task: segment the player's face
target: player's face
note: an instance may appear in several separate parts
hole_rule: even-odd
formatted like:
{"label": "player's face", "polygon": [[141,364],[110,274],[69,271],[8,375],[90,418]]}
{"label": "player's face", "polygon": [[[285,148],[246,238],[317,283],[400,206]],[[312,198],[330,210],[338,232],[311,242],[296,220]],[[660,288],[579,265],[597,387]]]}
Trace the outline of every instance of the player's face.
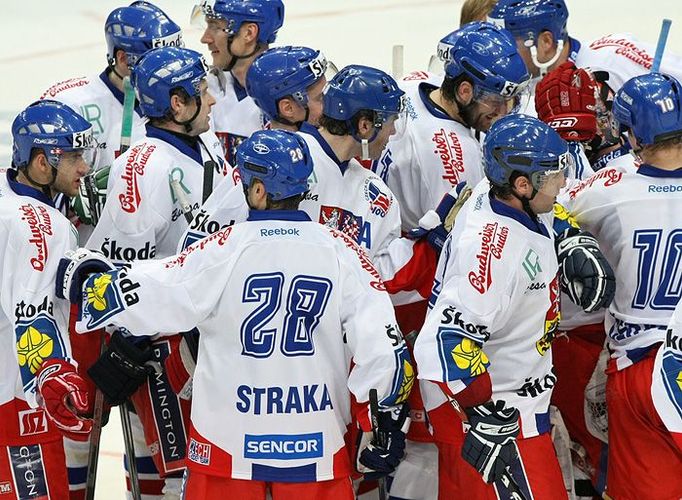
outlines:
{"label": "player's face", "polygon": [[[216,100],[208,90],[208,86],[205,79],[200,83],[201,108],[199,113],[192,123],[192,130],[190,131],[190,135],[196,136],[209,130],[210,126],[209,122],[209,118],[212,106],[215,104]],[[195,104],[190,107],[191,114],[186,118],[189,119],[196,110]],[[191,102],[196,102],[193,98]]]}
{"label": "player's face", "polygon": [[[323,112],[323,90],[327,82],[326,78],[323,75],[321,78],[307,89],[308,103],[308,117],[307,122],[315,126],[319,126],[319,120]],[[305,111],[301,106],[301,110],[303,113],[301,119],[305,118]]]}
{"label": "player's face", "polygon": [[391,135],[392,135],[396,132],[395,125],[398,115],[389,116],[383,124],[381,129],[377,135],[374,141],[369,143],[369,155],[370,159],[375,160],[380,157],[388,142]]}
{"label": "player's face", "polygon": [[566,184],[566,180],[564,170],[562,170],[548,175],[544,177],[542,185],[532,200],[530,200],[530,206],[536,214],[546,213],[552,211],[555,202],[560,191]]}
{"label": "player's face", "polygon": [[210,50],[212,59],[212,66],[219,68],[226,68],[231,60],[231,56],[228,51],[227,44],[228,36],[225,30],[227,25],[226,21],[222,19],[207,19],[206,22],[207,25],[200,40]]}
{"label": "player's face", "polygon": [[467,121],[470,126],[479,131],[487,132],[494,122],[510,113],[516,107],[517,99],[513,98],[504,98],[499,95],[486,93],[477,98],[472,107],[467,110]]}
{"label": "player's face", "polygon": [[90,167],[88,163],[85,159],[82,151],[69,151],[62,154],[59,161],[55,181],[52,187],[53,192],[58,193],[62,193],[70,197],[74,197],[78,192],[81,179],[90,172]]}

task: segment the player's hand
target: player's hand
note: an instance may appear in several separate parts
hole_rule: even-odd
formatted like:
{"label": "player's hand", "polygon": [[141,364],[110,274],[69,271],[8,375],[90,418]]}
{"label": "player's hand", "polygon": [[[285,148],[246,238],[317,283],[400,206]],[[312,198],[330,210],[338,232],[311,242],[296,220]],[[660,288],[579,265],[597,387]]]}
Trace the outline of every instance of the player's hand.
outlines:
{"label": "player's hand", "polygon": [[117,330],[112,336],[106,350],[101,354],[99,358],[88,370],[88,374],[95,384],[102,392],[107,402],[113,406],[121,404],[139,388],[147,379],[148,375],[154,371],[153,362],[151,361],[152,353],[147,340],[142,341],[137,344],[133,343],[133,339],[126,338]]}
{"label": "player's hand", "polygon": [[405,437],[411,421],[409,417],[409,405],[403,404],[393,407],[380,409],[378,413],[378,420],[377,439],[375,440],[372,432],[360,433],[356,464],[358,472],[363,473],[366,480],[375,480],[393,472],[404,456],[405,446]]}
{"label": "player's hand", "polygon": [[505,407],[504,401],[490,402],[465,409],[470,427],[469,431],[466,433],[462,450],[462,457],[477,470],[481,473],[483,480],[487,483],[493,483],[502,477],[506,468],[519,460],[516,444],[516,438],[520,432],[519,413],[517,409],[512,407]]}
{"label": "player's hand", "polygon": [[63,434],[71,439],[78,441],[83,441],[87,440],[92,427],[92,420],[84,416],[88,414],[88,399],[87,384],[77,373],[74,366],[62,359],[50,359],[43,363],[37,375],[37,391],[39,404],[44,408],[50,419]]}
{"label": "player's hand", "polygon": [[587,312],[592,312],[609,306],[615,296],[615,277],[611,267],[599,248],[597,241],[590,233],[573,228],[567,230],[556,239],[557,253],[560,270],[560,282],[562,290],[566,293],[573,302]]}
{"label": "player's hand", "polygon": [[596,100],[598,93],[597,84],[590,74],[583,69],[579,69],[571,62],[567,61],[546,75],[537,85],[535,96],[535,106],[539,119],[546,123],[556,130],[563,139],[570,141],[589,141],[597,134]]}
{"label": "player's hand", "polygon": [[445,194],[437,207],[433,210],[429,210],[419,221],[419,228],[410,231],[407,236],[411,239],[417,239],[426,238],[428,242],[439,255],[448,236],[454,225],[455,219],[461,208],[471,195],[472,190],[467,186],[464,181],[455,187],[449,192]]}
{"label": "player's hand", "polygon": [[195,369],[198,352],[198,330],[195,329],[191,331],[182,333],[180,342],[174,347],[164,361],[164,365],[169,384],[173,390],[180,398],[190,400],[192,393],[192,382]]}
{"label": "player's hand", "polygon": [[80,248],[73,252],[67,252],[58,265],[56,280],[56,293],[57,297],[69,300],[73,304],[80,304],[82,296],[82,286],[90,274],[106,272],[117,268],[101,252]]}
{"label": "player's hand", "polygon": [[107,184],[110,170],[109,166],[97,170],[83,177],[80,182],[79,192],[71,201],[71,207],[82,223],[95,226],[99,219],[106,200],[107,188]]}

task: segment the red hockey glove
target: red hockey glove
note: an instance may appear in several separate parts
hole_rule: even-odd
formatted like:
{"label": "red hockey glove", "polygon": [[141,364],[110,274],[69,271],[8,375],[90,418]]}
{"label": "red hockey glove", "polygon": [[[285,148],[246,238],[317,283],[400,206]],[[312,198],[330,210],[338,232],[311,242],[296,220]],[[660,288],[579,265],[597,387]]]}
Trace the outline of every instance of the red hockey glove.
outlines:
{"label": "red hockey glove", "polygon": [[596,134],[597,130],[596,107],[597,84],[589,73],[583,69],[576,68],[574,64],[567,61],[546,75],[537,85],[535,95],[535,106],[539,119],[551,126],[567,141],[590,141]]}
{"label": "red hockey glove", "polygon": [[46,411],[50,419],[63,434],[73,440],[86,441],[92,427],[92,420],[82,416],[88,413],[88,401],[87,384],[76,372],[75,367],[63,359],[52,359],[43,363],[37,377],[38,399],[40,404]]}

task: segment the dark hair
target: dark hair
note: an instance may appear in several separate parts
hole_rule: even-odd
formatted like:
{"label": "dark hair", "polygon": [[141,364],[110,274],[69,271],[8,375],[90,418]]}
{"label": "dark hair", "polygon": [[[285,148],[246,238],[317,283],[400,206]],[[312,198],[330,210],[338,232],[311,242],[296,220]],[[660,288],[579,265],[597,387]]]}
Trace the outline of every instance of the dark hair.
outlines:
{"label": "dark hair", "polygon": [[513,186],[516,179],[522,176],[528,176],[520,171],[514,171],[511,175],[508,183],[503,186],[499,186],[491,183],[491,188],[490,190],[494,197],[501,199],[509,199],[513,197]]}
{"label": "dark hair", "polygon": [[[300,202],[304,199],[308,192],[307,191],[301,194],[294,195],[290,197],[279,200],[273,200],[269,193],[266,194],[266,210],[298,210]],[[257,183],[264,184],[260,179],[253,177],[249,187],[244,186],[244,193],[246,198],[248,195],[248,190]]]}
{"label": "dark hair", "polygon": [[[158,126],[173,121],[174,116],[171,108],[170,107],[162,117],[149,117],[149,123],[153,126]],[[193,98],[181,87],[175,87],[170,92],[170,97],[177,95],[180,99],[183,104],[187,105]]]}
{"label": "dark hair", "polygon": [[324,114],[320,118],[320,126],[329,132],[330,134],[338,136],[350,135],[357,130],[359,121],[364,118],[374,122],[375,116],[375,112],[372,110],[360,110],[350,119],[351,129],[346,121],[331,118]]}
{"label": "dark hair", "polygon": [[474,85],[472,79],[463,73],[458,76],[454,78],[449,76],[445,76],[440,88],[442,97],[446,100],[450,102],[457,103],[456,94],[457,90],[460,84],[464,82],[469,82],[472,86]]}

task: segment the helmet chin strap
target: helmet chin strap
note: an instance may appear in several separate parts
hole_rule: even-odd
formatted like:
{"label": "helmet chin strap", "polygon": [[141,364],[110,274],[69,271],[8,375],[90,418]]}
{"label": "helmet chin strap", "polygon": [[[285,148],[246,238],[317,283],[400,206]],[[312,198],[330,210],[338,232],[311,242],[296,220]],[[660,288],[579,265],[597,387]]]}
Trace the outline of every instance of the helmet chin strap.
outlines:
{"label": "helmet chin strap", "polygon": [[364,162],[364,160],[370,160],[369,145],[370,142],[374,141],[377,136],[379,132],[379,128],[375,127],[374,132],[371,138],[367,139],[358,137],[357,132],[353,132],[352,136],[356,141],[360,143],[361,147],[361,158]]}
{"label": "helmet chin strap", "polygon": [[[564,45],[564,40],[558,40],[556,51],[554,55],[549,61],[542,63],[538,61],[537,54],[537,47],[535,43],[529,47],[532,60],[535,66],[539,68],[541,78],[547,74],[549,67],[556,63],[561,55]],[[532,42],[531,39],[525,43]]]}
{"label": "helmet chin strap", "polygon": [[231,57],[230,61],[225,68],[222,69],[225,71],[231,71],[234,67],[237,61],[241,59],[247,59],[251,57],[257,53],[262,47],[261,43],[257,43],[254,49],[250,54],[240,56],[236,55],[232,52],[231,48],[235,35],[231,35],[233,36],[228,36],[227,43],[227,50]]}
{"label": "helmet chin strap", "polygon": [[190,119],[182,122],[177,120],[173,117],[170,119],[176,124],[184,126],[187,134],[191,133],[192,127],[192,123],[198,115],[201,109],[201,98],[198,94],[196,97],[195,95],[196,110]]}
{"label": "helmet chin strap", "polygon": [[20,168],[27,179],[32,185],[39,188],[48,198],[52,199],[52,192],[51,188],[55,181],[57,176],[57,168],[50,164],[52,177],[50,181],[46,184],[40,183],[34,180],[29,173],[28,165]]}

